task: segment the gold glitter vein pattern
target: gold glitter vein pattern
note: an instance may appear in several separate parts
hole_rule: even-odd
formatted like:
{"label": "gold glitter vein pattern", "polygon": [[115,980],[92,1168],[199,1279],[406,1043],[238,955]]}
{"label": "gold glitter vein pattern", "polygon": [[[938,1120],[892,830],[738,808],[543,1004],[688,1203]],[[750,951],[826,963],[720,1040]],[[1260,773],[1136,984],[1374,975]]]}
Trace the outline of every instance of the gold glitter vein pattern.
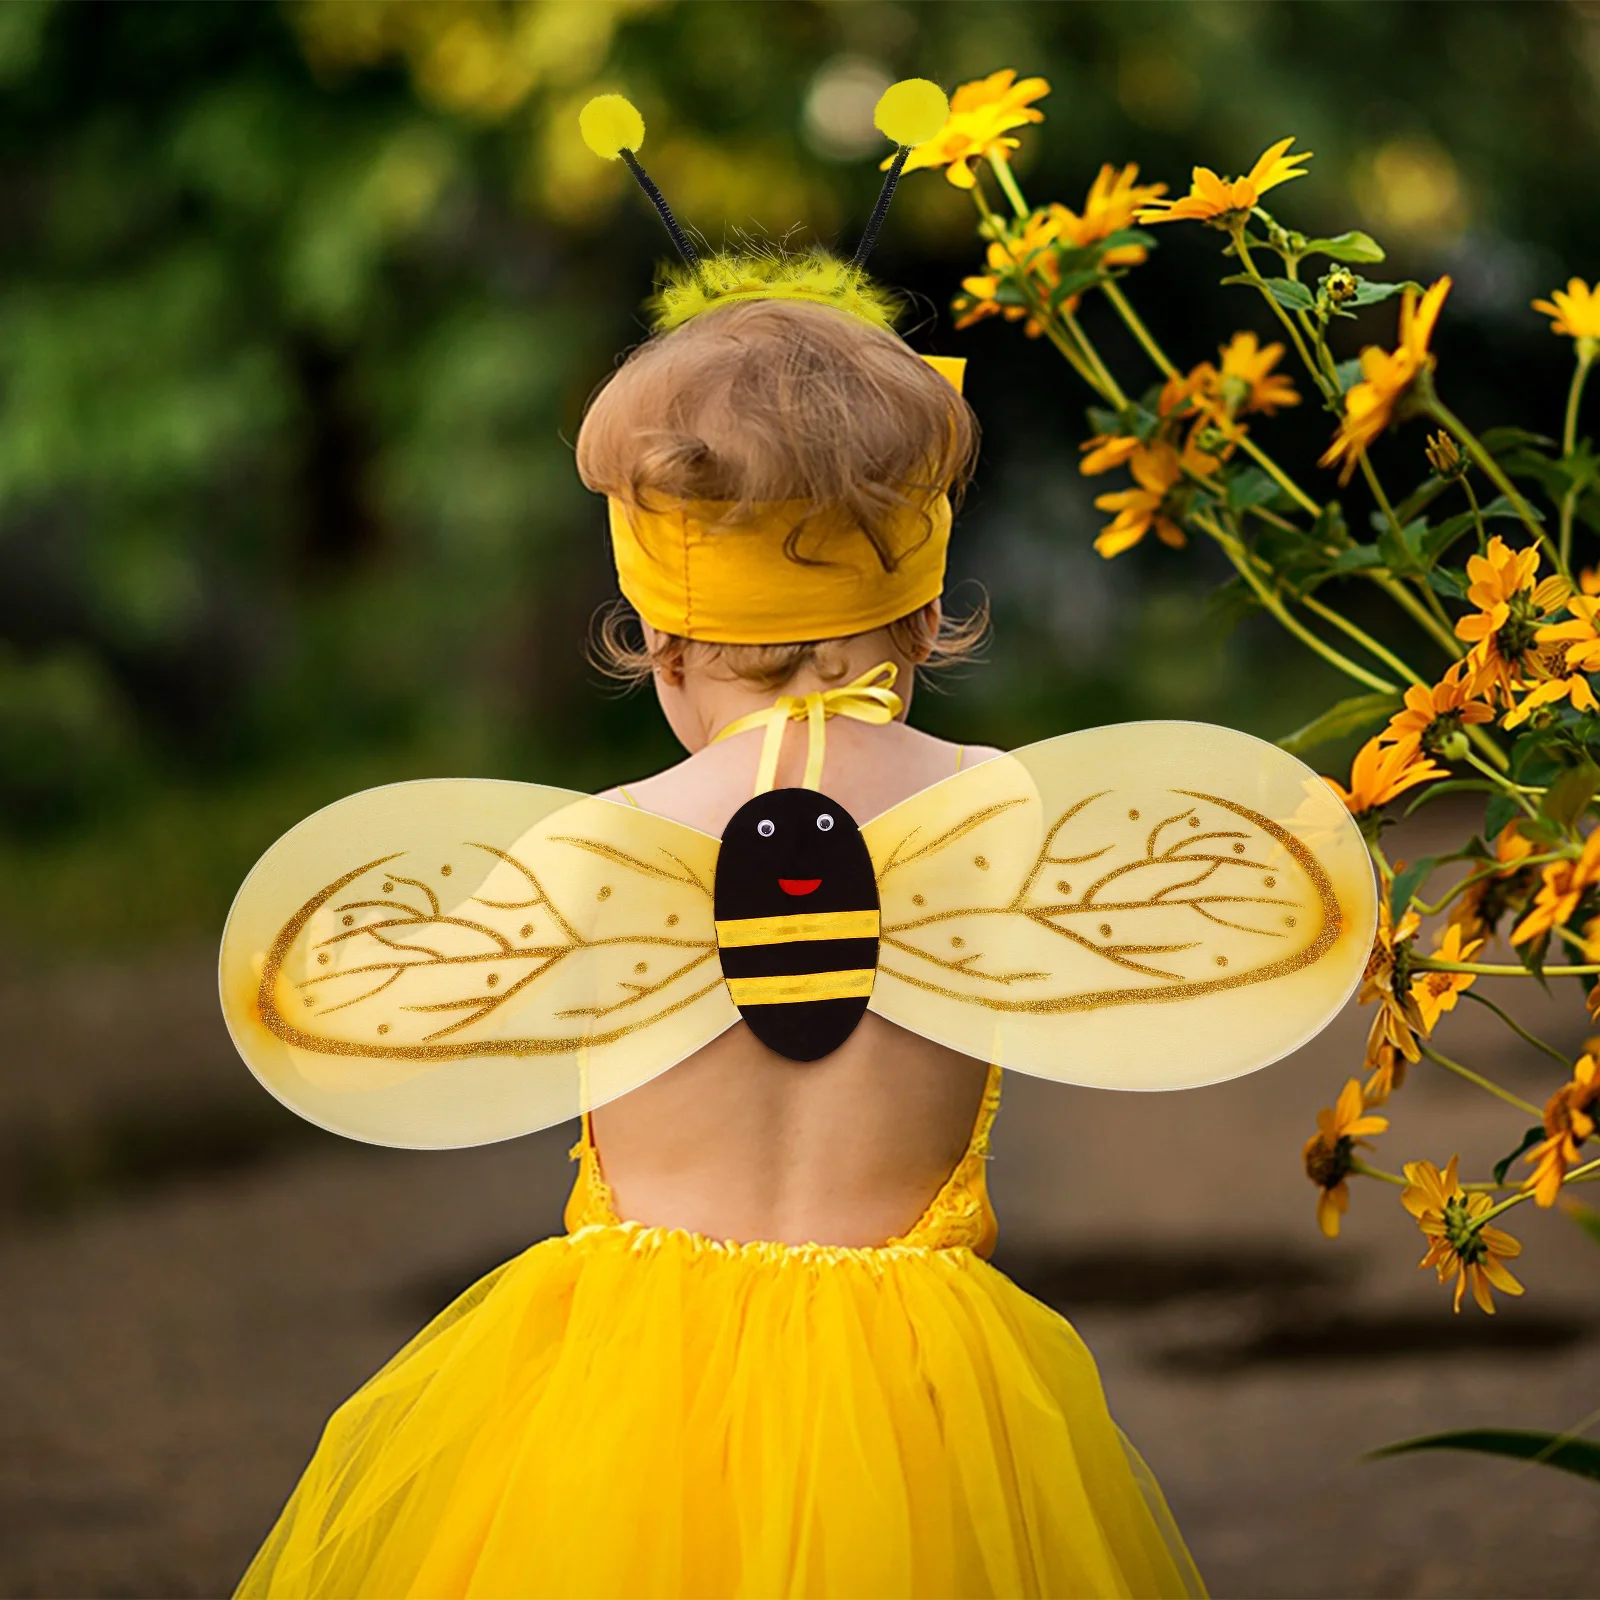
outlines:
{"label": "gold glitter vein pattern", "polygon": [[[435,1062],[481,1055],[564,1054],[608,1044],[683,1010],[720,987],[709,884],[704,874],[665,847],[643,845],[638,854],[606,841],[572,835],[545,835],[509,851],[484,843],[463,843],[452,861],[424,861],[408,852],[369,860],[319,888],[283,926],[264,957],[257,997],[258,1016],[270,1031],[289,1045],[321,1053]],[[451,883],[481,875],[477,891],[462,901]]]}
{"label": "gold glitter vein pattern", "polygon": [[1084,795],[1049,822],[1037,850],[1016,841],[1039,837],[1023,824],[1030,801],[1022,797],[984,804],[927,838],[918,826],[895,838],[878,863],[883,912],[879,971],[934,994],[1000,1011],[1048,1013],[1177,1000],[1269,981],[1313,965],[1336,944],[1344,919],[1329,873],[1300,839],[1273,819],[1218,795],[1181,790],[1153,791],[1136,805],[1108,790]]}

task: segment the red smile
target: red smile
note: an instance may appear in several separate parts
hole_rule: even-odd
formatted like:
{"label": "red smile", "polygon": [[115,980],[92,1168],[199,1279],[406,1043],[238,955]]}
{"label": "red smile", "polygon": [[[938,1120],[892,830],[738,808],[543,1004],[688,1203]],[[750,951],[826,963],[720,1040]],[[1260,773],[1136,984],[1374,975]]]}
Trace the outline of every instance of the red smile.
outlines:
{"label": "red smile", "polygon": [[795,879],[779,878],[778,882],[781,889],[787,894],[793,896],[803,896],[814,892],[820,885],[822,880],[818,878],[810,879]]}

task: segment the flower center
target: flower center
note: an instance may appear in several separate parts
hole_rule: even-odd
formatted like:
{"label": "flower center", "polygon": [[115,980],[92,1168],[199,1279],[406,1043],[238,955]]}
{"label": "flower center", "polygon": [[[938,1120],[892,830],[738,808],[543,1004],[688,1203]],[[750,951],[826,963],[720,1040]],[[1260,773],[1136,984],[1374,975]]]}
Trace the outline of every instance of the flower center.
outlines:
{"label": "flower center", "polygon": [[1488,1256],[1488,1249],[1479,1231],[1474,1228],[1465,1197],[1458,1196],[1446,1201],[1442,1212],[1446,1241],[1465,1265],[1476,1265]]}

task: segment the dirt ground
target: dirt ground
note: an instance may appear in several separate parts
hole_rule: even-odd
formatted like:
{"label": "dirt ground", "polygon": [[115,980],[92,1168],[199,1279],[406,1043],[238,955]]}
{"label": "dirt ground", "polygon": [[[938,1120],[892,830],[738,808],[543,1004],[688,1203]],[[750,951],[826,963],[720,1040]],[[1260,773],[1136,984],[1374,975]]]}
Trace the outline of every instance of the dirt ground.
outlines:
{"label": "dirt ground", "polygon": [[[233,1053],[217,1014],[209,951],[64,976],[0,975],[0,1593],[11,1596],[188,1596],[226,1593],[292,1485],[328,1412],[426,1318],[496,1261],[559,1227],[570,1129],[472,1153],[416,1154],[359,1148],[302,1126],[256,1088]],[[1452,1312],[1431,1276],[1415,1270],[1422,1242],[1391,1188],[1359,1184],[1343,1241],[1319,1236],[1298,1155],[1315,1113],[1359,1065],[1364,1019],[1353,1011],[1298,1057],[1235,1084],[1173,1096],[1124,1096],[1008,1079],[991,1182],[1004,1229],[1000,1264],[1074,1320],[1100,1358],[1114,1412],[1152,1464],[1216,1596],[1587,1596],[1600,1594],[1600,1490],[1568,1474],[1446,1453],[1370,1464],[1362,1453],[1397,1437],[1471,1424],[1567,1427],[1600,1406],[1600,1258],[1564,1218],[1517,1213],[1528,1295],[1492,1318]],[[1421,1154],[1409,1130],[1430,1126],[1429,1154],[1480,1163],[1504,1152],[1518,1122],[1473,1087],[1430,1070],[1396,1097],[1391,1153]],[[1548,1079],[1505,1049],[1480,1058],[1541,1101]]]}

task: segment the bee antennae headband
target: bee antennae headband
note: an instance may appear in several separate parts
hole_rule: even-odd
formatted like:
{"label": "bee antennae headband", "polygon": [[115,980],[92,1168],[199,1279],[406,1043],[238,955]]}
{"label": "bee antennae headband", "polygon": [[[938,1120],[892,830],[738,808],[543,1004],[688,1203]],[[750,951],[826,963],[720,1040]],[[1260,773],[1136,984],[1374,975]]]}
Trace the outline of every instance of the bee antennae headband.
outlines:
{"label": "bee antennae headband", "polygon": [[[737,294],[741,298],[806,298],[838,302],[836,289],[805,290],[794,284],[770,294],[758,295],[747,282],[739,287],[709,280],[700,256],[662,194],[636,157],[645,133],[643,118],[635,106],[621,94],[604,94],[591,99],[580,112],[580,131],[588,147],[600,158],[624,162],[657,211],[704,297],[695,304],[696,312]],[[907,79],[891,85],[877,101],[874,125],[895,143],[896,151],[864,233],[848,265],[830,259],[835,280],[858,276],[876,241],[911,148],[935,136],[948,116],[948,101],[941,87],[925,79]],[[863,314],[858,305],[841,303],[841,308]],[[875,310],[866,320],[881,320]]]}

